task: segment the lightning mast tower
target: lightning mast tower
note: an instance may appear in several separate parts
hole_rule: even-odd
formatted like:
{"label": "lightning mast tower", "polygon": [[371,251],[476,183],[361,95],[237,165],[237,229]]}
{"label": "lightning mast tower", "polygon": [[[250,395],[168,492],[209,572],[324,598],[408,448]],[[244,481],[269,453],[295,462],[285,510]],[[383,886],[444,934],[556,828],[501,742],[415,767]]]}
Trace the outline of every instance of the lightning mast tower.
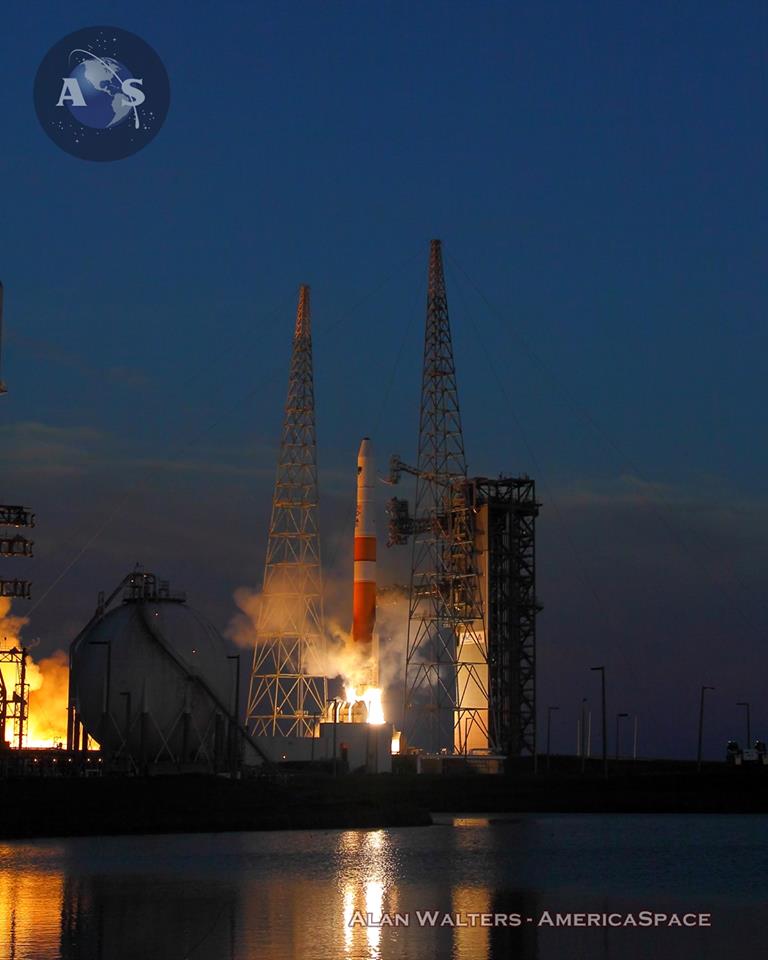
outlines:
{"label": "lightning mast tower", "polygon": [[426,324],[417,467],[409,467],[396,456],[392,458],[391,481],[397,483],[402,471],[416,475],[415,515],[409,516],[407,501],[395,499],[390,504],[391,530],[389,543],[405,543],[408,536],[413,535],[404,703],[406,732],[423,736],[428,727],[432,750],[448,748],[458,753],[489,748],[488,646],[484,628],[480,585],[475,553],[472,490],[468,482],[440,241],[432,240],[430,247]]}
{"label": "lightning mast tower", "polygon": [[300,286],[287,397],[276,478],[246,718],[251,735],[310,737],[327,701],[327,679],[322,676],[312,676],[310,671],[320,671],[324,644],[321,560],[318,527],[318,492],[309,286]]}

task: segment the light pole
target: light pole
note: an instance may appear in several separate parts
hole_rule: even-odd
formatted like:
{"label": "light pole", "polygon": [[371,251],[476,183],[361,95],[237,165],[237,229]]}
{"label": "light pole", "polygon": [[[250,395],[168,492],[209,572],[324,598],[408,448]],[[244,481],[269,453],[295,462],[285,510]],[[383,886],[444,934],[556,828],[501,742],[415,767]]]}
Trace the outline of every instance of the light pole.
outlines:
{"label": "light pole", "polygon": [[746,712],[746,724],[747,736],[745,749],[751,749],[751,727],[750,706],[750,702],[737,702],[737,706],[744,707]]}
{"label": "light pole", "polygon": [[240,745],[239,738],[240,723],[239,718],[240,684],[240,654],[235,655],[227,655],[227,660],[235,660],[235,679],[234,702],[234,726],[231,717],[229,726],[230,734],[230,756],[232,768],[232,774],[234,775],[237,769],[239,749]]}
{"label": "light pole", "polygon": [[698,772],[701,772],[702,762],[702,748],[703,726],[704,711],[705,691],[714,691],[715,687],[702,685],[701,687],[698,736],[697,767]]}
{"label": "light pole", "polygon": [[607,777],[608,772],[607,749],[607,730],[606,707],[605,667],[605,665],[597,666],[591,668],[592,671],[599,671],[601,674],[601,691],[602,713],[602,745],[603,767],[603,774]]}
{"label": "light pole", "polygon": [[620,754],[620,742],[619,738],[620,732],[620,720],[629,716],[626,712],[616,713],[616,729],[615,752],[615,760],[618,762]]}
{"label": "light pole", "polygon": [[581,746],[580,750],[581,756],[581,769],[582,775],[585,771],[586,764],[587,746],[586,713],[587,698],[582,698],[581,707]]}
{"label": "light pole", "polygon": [[550,755],[551,733],[551,717],[553,712],[558,710],[559,706],[548,706],[547,711],[547,730],[546,753],[546,768],[548,773],[550,769]]}
{"label": "light pole", "polygon": [[334,779],[337,775],[337,734],[338,712],[340,702],[338,697],[332,699],[333,706],[334,710],[333,715],[333,773]]}

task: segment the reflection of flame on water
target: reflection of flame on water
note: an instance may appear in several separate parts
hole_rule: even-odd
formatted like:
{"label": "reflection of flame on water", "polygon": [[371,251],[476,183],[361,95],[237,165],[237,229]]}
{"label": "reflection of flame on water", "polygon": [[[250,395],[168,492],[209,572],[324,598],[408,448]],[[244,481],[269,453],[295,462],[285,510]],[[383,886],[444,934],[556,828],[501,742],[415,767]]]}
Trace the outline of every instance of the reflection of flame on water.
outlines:
{"label": "reflection of flame on water", "polygon": [[343,892],[343,921],[344,927],[343,931],[344,939],[345,952],[349,953],[351,949],[353,941],[354,930],[351,924],[355,910],[355,895],[356,889],[353,884],[347,883]]}
{"label": "reflection of flame on water", "polygon": [[358,694],[355,686],[346,686],[345,691],[346,701],[350,707],[350,713],[353,706],[357,703],[363,703],[366,708],[367,723],[375,725],[382,725],[385,721],[382,702],[382,689],[374,687],[365,687],[362,692]]}
{"label": "reflection of flame on water", "polygon": [[[373,960],[380,960],[382,929],[379,923],[383,914],[397,908],[397,891],[393,883],[394,874],[390,839],[382,829],[362,834],[347,832],[339,839],[343,881],[342,888],[344,929],[343,934],[345,956]],[[357,912],[367,916],[374,922],[369,925],[351,924]]]}
{"label": "reflection of flame on water", "polygon": [[[474,960],[490,957],[490,929],[481,925],[465,927],[457,926],[453,931],[453,951],[452,955],[455,960]],[[490,914],[492,910],[491,894],[488,887],[480,886],[455,886],[452,892],[452,911],[460,916]]]}
{"label": "reflection of flame on water", "polygon": [[6,958],[34,956],[40,960],[51,960],[60,956],[58,938],[61,929],[64,887],[64,878],[54,869],[26,864],[24,859],[35,860],[31,847],[25,848],[18,845],[2,845],[0,849],[0,859],[5,867],[0,874],[0,956]]}
{"label": "reflection of flame on water", "polygon": [[[383,912],[384,884],[379,880],[368,880],[365,884],[365,901],[366,913],[374,918],[380,918]],[[370,951],[370,955],[373,959],[379,956],[379,948],[381,937],[381,928],[376,925],[370,925],[365,928]]]}

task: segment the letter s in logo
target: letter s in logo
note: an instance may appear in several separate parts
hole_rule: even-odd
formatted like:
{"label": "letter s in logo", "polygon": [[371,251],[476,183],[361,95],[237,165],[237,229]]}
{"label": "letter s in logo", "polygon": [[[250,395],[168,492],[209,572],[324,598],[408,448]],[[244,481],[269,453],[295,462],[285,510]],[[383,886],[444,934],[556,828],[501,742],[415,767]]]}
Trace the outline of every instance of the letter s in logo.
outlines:
{"label": "letter s in logo", "polygon": [[143,79],[130,78],[122,81],[121,88],[127,105],[135,107],[140,105],[145,102],[146,96],[142,90],[138,89],[143,83]]}

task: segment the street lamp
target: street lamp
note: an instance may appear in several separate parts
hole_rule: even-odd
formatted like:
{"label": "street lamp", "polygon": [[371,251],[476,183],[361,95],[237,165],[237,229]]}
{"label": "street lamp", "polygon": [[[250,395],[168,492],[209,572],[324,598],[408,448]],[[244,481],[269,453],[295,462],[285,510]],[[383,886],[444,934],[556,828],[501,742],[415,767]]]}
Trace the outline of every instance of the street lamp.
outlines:
{"label": "street lamp", "polygon": [[605,665],[597,666],[591,668],[592,671],[599,671],[601,674],[601,691],[602,713],[602,742],[603,770],[604,776],[607,776],[608,771],[607,750],[606,702],[605,673]]}
{"label": "street lamp", "polygon": [[715,687],[702,685],[701,687],[699,719],[698,738],[697,765],[697,771],[700,772],[702,765],[702,747],[703,725],[704,709],[705,691],[714,691]]}
{"label": "street lamp", "polygon": [[620,754],[619,744],[620,722],[621,718],[626,718],[630,715],[626,712],[616,713],[616,729],[615,752],[615,760],[618,761]]}
{"label": "street lamp", "polygon": [[239,740],[239,736],[240,722],[239,718],[240,684],[240,654],[226,656],[229,661],[235,661],[235,679],[234,702],[234,725],[231,717],[229,726],[230,736],[230,752],[233,776],[236,772],[240,745]]}
{"label": "street lamp", "polygon": [[335,779],[337,776],[337,734],[338,712],[340,701],[339,697],[335,697],[330,701],[333,705],[333,775]]}
{"label": "street lamp", "polygon": [[548,706],[547,711],[547,730],[546,753],[546,764],[547,772],[549,772],[550,766],[550,754],[551,732],[551,717],[553,712],[558,710],[559,706]]}
{"label": "street lamp", "polygon": [[744,707],[746,710],[746,728],[747,732],[746,745],[745,749],[751,749],[751,727],[750,706],[750,702],[737,702],[736,706]]}

